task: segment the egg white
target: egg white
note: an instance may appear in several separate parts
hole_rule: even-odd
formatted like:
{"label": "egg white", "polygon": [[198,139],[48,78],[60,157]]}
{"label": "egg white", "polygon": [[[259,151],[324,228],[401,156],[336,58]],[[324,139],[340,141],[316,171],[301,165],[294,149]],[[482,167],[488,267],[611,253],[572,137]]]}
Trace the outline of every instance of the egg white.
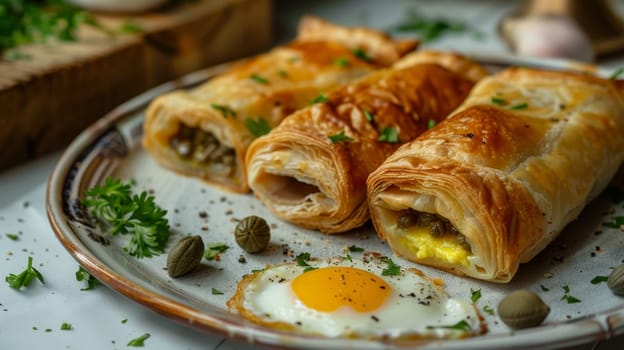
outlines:
{"label": "egg white", "polygon": [[[449,297],[442,287],[437,285],[418,270],[402,268],[398,275],[383,276],[381,272],[388,267],[388,262],[380,258],[367,258],[362,260],[338,258],[314,260],[307,262],[313,268],[336,266],[352,267],[367,271],[383,279],[392,287],[392,291],[381,306],[370,312],[358,312],[349,307],[342,307],[332,312],[321,312],[308,307],[298,299],[291,287],[292,280],[302,274],[306,268],[295,263],[276,265],[246,276],[239,284],[237,292],[228,303],[231,308],[236,310],[245,317],[264,326],[309,334],[317,334],[330,337],[357,337],[373,339],[422,338],[456,338],[470,336],[482,333],[482,319],[475,308],[470,302]],[[460,323],[465,326],[460,329],[451,328]]]}

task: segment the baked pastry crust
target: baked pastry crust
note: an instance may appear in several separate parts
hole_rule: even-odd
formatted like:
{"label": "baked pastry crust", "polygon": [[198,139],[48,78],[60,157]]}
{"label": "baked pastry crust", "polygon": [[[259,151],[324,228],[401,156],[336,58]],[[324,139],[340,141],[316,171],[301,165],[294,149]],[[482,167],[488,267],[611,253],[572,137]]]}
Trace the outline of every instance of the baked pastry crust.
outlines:
{"label": "baked pastry crust", "polygon": [[[431,122],[438,123],[456,108],[468,94],[474,82],[437,64],[421,62],[401,69],[389,69],[375,72],[355,82],[336,88],[327,94],[327,101],[300,110],[289,116],[267,135],[257,139],[250,145],[246,158],[249,184],[257,198],[277,216],[300,226],[319,230],[326,233],[341,233],[360,226],[369,219],[365,184],[367,176],[403,142],[411,140],[427,129]],[[449,54],[448,60],[457,66],[478,65],[455,54]],[[379,140],[394,130],[398,140]],[[437,62],[439,58],[423,52]]]}
{"label": "baked pastry crust", "polygon": [[[399,149],[368,177],[367,185],[372,221],[379,236],[387,241],[394,252],[410,260],[480,279],[498,282],[509,282],[521,264],[529,261],[558,236],[565,226],[575,219],[586,205],[606,187],[624,159],[624,100],[614,81],[574,73],[522,68],[509,68],[479,82],[466,100],[451,117]],[[435,214],[448,220],[466,240],[470,247],[469,264],[458,264],[431,257],[418,257],[419,248],[405,244],[412,233],[399,227],[397,218],[407,209],[417,212]]]}
{"label": "baked pastry crust", "polygon": [[201,178],[224,189],[239,192],[248,192],[243,161],[247,147],[254,138],[247,125],[249,119],[257,122],[263,120],[269,128],[278,125],[285,116],[306,105],[321,92],[363,76],[370,72],[390,64],[416,46],[417,42],[408,40],[396,41],[375,30],[363,28],[346,28],[331,24],[315,17],[307,17],[302,20],[298,37],[293,42],[277,47],[270,51],[234,65],[225,72],[192,90],[180,90],[165,94],[155,99],[147,109],[144,125],[143,147],[161,164],[180,173]]}

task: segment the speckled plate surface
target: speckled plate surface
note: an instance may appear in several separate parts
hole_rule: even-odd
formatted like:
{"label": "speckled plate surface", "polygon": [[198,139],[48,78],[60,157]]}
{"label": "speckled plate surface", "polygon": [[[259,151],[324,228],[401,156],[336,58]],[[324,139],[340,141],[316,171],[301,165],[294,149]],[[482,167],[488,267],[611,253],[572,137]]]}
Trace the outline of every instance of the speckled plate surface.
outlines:
{"label": "speckled plate surface", "polygon": [[[570,224],[561,236],[531,262],[520,267],[520,271],[511,283],[502,285],[462,278],[425,267],[419,266],[429,276],[443,278],[449,294],[454,297],[470,299],[472,291],[480,289],[482,297],[476,302],[490,329],[485,335],[465,340],[393,342],[327,338],[283,332],[257,326],[228,311],[225,303],[234,292],[238,281],[245,274],[270,264],[292,261],[297,254],[308,251],[313,257],[343,256],[345,246],[355,245],[391,256],[388,246],[378,240],[371,226],[367,225],[346,234],[330,236],[293,226],[274,217],[251,194],[243,195],[222,192],[193,178],[181,176],[159,166],[141,147],[143,111],[153,97],[176,88],[189,88],[221,72],[227,66],[218,66],[194,73],[151,90],[123,104],[79,135],[63,154],[50,177],[47,195],[47,211],[51,225],[60,241],[74,258],[96,278],[131,299],[170,318],[205,331],[273,347],[305,349],[389,349],[410,347],[456,349],[498,349],[514,347],[555,348],[590,342],[624,332],[624,299],[613,295],[605,283],[591,283],[596,276],[605,276],[623,260],[624,234],[620,229],[606,228],[601,224],[623,214],[622,202],[616,205],[605,194],[590,204],[576,221]],[[127,238],[106,236],[91,225],[79,203],[85,190],[103,182],[107,176],[136,181],[135,192],[147,190],[154,194],[157,203],[167,210],[172,233],[166,252],[176,240],[190,233],[200,234],[206,244],[225,243],[230,247],[218,261],[203,260],[201,267],[189,275],[173,280],[165,272],[166,254],[146,259],[136,259],[123,250]],[[539,294],[552,309],[542,326],[513,333],[494,315],[482,310],[495,308],[505,294],[520,288],[529,289]],[[270,247],[260,254],[248,255],[236,245],[233,235],[236,220],[252,214],[265,217],[273,229]],[[503,56],[474,57],[493,69],[509,65],[533,66],[557,69],[578,69],[596,71],[596,67],[555,60],[521,59]],[[398,265],[416,265],[397,257],[392,257]],[[580,302],[568,303],[564,295],[575,296]]]}

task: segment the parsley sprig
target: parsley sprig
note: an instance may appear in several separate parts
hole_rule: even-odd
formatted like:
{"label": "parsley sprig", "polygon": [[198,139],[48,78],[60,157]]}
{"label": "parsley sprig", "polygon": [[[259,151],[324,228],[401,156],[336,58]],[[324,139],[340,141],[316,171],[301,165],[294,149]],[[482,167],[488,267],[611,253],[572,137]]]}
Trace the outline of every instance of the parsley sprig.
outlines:
{"label": "parsley sprig", "polygon": [[267,134],[271,131],[271,127],[265,119],[261,117],[256,118],[258,119],[246,118],[245,123],[247,128],[255,137],[259,137]]}
{"label": "parsley sprig", "polygon": [[81,288],[81,291],[90,290],[94,289],[96,285],[100,284],[99,280],[98,280],[94,277],[86,270],[81,266],[80,265],[77,272],[76,270],[75,276],[77,281],[83,281],[87,282],[87,287],[83,288]]}
{"label": "parsley sprig", "polygon": [[36,278],[43,284],[45,284],[42,274],[38,270],[32,266],[33,258],[29,255],[27,266],[25,270],[18,274],[10,274],[6,276],[5,280],[11,288],[18,289],[24,287],[28,287],[32,281]]}
{"label": "parsley sprig", "polygon": [[137,258],[151,257],[162,253],[170,235],[168,222],[165,216],[167,212],[155,204],[154,197],[144,191],[138,195],[132,195],[130,183],[125,184],[118,180],[107,178],[102,186],[96,186],[85,192],[85,198],[82,203],[89,209],[91,214],[113,235],[122,234],[132,234],[131,239],[124,249]]}

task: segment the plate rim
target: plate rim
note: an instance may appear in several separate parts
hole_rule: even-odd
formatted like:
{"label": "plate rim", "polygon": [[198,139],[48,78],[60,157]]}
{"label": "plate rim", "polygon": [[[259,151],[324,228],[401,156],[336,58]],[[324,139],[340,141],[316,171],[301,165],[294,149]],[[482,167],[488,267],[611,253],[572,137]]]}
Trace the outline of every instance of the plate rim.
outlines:
{"label": "plate rim", "polygon": [[[195,71],[147,90],[113,109],[84,130],[67,146],[53,167],[47,182],[45,201],[46,214],[51,227],[59,241],[75,260],[98,280],[130,299],[164,316],[196,329],[249,343],[287,349],[302,346],[307,349],[333,348],[338,349],[348,347],[364,349],[405,348],[405,343],[374,341],[364,339],[330,338],[289,333],[258,327],[250,327],[248,321],[241,319],[239,323],[223,319],[147,289],[122,276],[95,256],[81,241],[77,234],[68,224],[63,208],[63,186],[71,168],[85,148],[108,130],[129,119],[148,105],[151,100],[161,94],[179,88],[189,88],[215,76],[238,61],[233,61]],[[624,333],[624,307],[616,307],[587,317],[507,334],[488,334],[460,340],[424,340],[406,344],[410,346],[451,349],[498,349],[522,346],[542,348],[567,346],[602,340]],[[606,76],[610,73],[597,65],[563,59],[547,59],[532,57],[522,57],[510,54],[459,53],[485,64],[519,65],[578,70]]]}

